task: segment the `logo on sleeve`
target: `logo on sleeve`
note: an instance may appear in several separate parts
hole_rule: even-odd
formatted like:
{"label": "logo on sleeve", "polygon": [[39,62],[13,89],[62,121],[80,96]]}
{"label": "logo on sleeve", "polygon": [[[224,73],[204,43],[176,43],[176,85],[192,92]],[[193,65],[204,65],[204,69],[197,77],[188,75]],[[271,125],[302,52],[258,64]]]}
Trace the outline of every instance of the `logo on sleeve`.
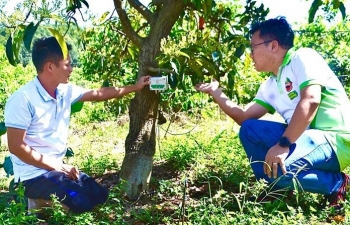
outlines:
{"label": "logo on sleeve", "polygon": [[285,88],[288,93],[289,98],[292,100],[298,96],[298,94],[295,90],[293,91],[292,92],[293,88],[293,84],[289,78],[286,78],[285,84]]}

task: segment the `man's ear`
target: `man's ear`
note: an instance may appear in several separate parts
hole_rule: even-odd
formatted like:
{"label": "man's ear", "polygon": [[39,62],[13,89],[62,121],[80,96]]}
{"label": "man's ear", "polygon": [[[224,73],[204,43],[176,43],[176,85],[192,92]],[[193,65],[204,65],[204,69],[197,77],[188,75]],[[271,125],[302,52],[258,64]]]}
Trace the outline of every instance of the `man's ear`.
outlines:
{"label": "man's ear", "polygon": [[274,39],[271,43],[271,48],[272,52],[276,52],[277,51],[279,47],[279,43],[275,40]]}
{"label": "man's ear", "polygon": [[48,63],[45,63],[44,67],[44,71],[51,72],[52,72],[53,68],[54,65],[50,62],[46,62]]}

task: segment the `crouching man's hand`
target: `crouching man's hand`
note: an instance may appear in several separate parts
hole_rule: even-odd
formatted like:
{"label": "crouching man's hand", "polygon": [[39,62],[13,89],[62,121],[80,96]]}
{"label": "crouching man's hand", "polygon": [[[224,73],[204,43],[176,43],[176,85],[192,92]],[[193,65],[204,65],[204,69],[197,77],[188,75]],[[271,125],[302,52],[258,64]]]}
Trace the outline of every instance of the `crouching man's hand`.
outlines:
{"label": "crouching man's hand", "polygon": [[57,166],[55,170],[63,172],[66,176],[73,180],[78,180],[79,176],[79,171],[77,167],[75,166],[74,166],[67,164],[62,164],[58,166]]}

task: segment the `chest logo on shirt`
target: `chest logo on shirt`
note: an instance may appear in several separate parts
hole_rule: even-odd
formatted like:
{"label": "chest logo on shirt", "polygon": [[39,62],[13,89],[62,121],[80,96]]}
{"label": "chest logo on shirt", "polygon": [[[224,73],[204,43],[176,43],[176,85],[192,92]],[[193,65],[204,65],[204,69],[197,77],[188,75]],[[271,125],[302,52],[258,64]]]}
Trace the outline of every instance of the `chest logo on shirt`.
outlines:
{"label": "chest logo on shirt", "polygon": [[292,100],[298,96],[298,94],[295,90],[293,91],[292,92],[293,88],[293,84],[290,80],[289,78],[286,78],[285,84],[285,88],[288,93],[289,98]]}
{"label": "chest logo on shirt", "polygon": [[285,85],[286,91],[289,92],[293,89],[293,84],[288,77],[287,79],[286,77]]}

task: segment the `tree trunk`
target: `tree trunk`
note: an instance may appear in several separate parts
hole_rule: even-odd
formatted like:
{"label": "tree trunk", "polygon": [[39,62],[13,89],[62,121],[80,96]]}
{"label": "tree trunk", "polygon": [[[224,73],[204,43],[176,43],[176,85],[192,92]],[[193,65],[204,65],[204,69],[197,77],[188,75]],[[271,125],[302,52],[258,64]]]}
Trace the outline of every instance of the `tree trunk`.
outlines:
{"label": "tree trunk", "polygon": [[135,98],[131,101],[129,110],[130,122],[129,134],[128,135],[125,142],[125,155],[120,173],[120,177],[125,183],[124,189],[127,195],[131,199],[137,199],[143,190],[147,190],[151,174],[153,162],[153,157],[155,153],[155,130],[157,111],[158,107],[156,94],[148,89],[136,94]]}
{"label": "tree trunk", "polygon": [[[157,118],[159,95],[154,91],[149,90],[148,86],[140,92],[135,94],[135,98],[131,100],[129,111],[130,120],[129,133],[127,136],[125,143],[125,158],[124,158],[120,173],[120,178],[125,182],[124,190],[130,199],[137,199],[142,191],[147,190],[151,174],[153,162],[153,157],[155,153],[156,140],[155,131]],[[143,50],[140,54],[139,63],[140,66],[139,75],[146,75],[146,65],[153,67],[158,67],[154,65],[154,61],[149,61],[152,59],[159,53],[159,48],[151,48],[152,43],[147,42],[147,45],[143,45]]]}
{"label": "tree trunk", "polygon": [[[135,98],[131,101],[129,110],[130,122],[129,133],[125,142],[125,156],[120,173],[121,180],[125,181],[124,190],[129,198],[133,200],[137,199],[142,191],[147,190],[150,180],[153,162],[153,157],[155,153],[156,139],[155,131],[158,112],[158,105],[160,96],[154,91],[150,91],[149,87],[145,87],[140,93],[136,93]],[[154,19],[150,20],[150,32],[147,38],[142,38],[142,42],[139,46],[140,53],[139,58],[139,70],[138,77],[145,75],[155,75],[148,72],[148,67],[158,68],[158,64],[155,59],[160,53],[160,46],[161,40],[169,35],[173,26],[185,8],[185,4],[183,0],[170,0],[162,5],[162,9],[158,13],[153,15]]]}

